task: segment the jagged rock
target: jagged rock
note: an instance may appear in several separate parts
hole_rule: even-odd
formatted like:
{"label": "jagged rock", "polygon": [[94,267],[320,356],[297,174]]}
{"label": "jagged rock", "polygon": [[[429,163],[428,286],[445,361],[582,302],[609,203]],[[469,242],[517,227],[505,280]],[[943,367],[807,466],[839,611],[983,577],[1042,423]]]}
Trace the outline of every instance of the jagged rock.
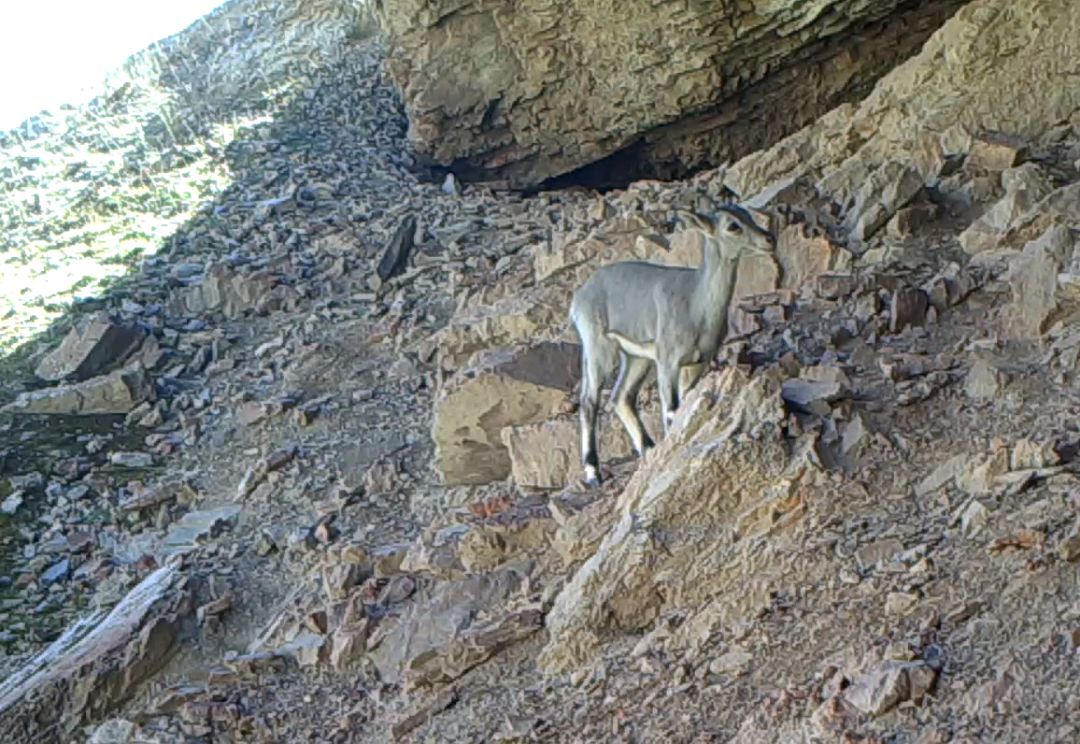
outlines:
{"label": "jagged rock", "polygon": [[489,612],[509,599],[518,589],[523,577],[514,569],[504,569],[488,574],[467,576],[461,579],[437,585],[430,595],[411,604],[406,612],[376,638],[369,641],[369,656],[375,664],[384,682],[396,683],[415,660],[427,658],[427,654],[450,645],[472,626],[481,612]]}
{"label": "jagged rock", "polygon": [[648,627],[662,612],[719,602],[720,622],[731,623],[745,613],[754,613],[786,570],[756,558],[753,580],[732,567],[739,565],[736,555],[752,535],[761,536],[788,526],[801,512],[802,498],[796,485],[811,466],[807,457],[808,440],[790,453],[780,426],[785,417],[778,380],[763,376],[751,378],[735,367],[705,377],[681,408],[671,432],[656,448],[654,456],[635,472],[615,506],[616,521],[596,549],[557,596],[546,621],[550,639],[541,656],[541,665],[551,673],[576,665],[593,653],[600,637],[615,631],[635,631]]}
{"label": "jagged rock", "polygon": [[571,514],[564,514],[558,500],[553,497],[549,507],[559,523],[558,527],[552,539],[552,549],[560,558],[564,566],[568,567],[585,560],[595,553],[597,548],[610,529],[616,517],[613,511],[613,505],[609,500],[600,499]]}
{"label": "jagged rock", "polygon": [[0,410],[21,414],[86,415],[111,414],[126,414],[142,402],[153,398],[153,385],[143,369],[135,368],[118,371],[77,383],[21,393],[15,401]]}
{"label": "jagged rock", "polygon": [[961,529],[964,534],[969,537],[974,537],[984,530],[989,518],[989,513],[987,508],[978,500],[972,500],[964,510],[960,516]]}
{"label": "jagged rock", "polygon": [[17,744],[70,740],[76,727],[105,713],[131,696],[142,681],[162,667],[176,649],[181,620],[191,613],[190,597],[183,578],[174,565],[157,569],[131,590],[111,612],[96,611],[75,623],[50,646],[0,683],[0,727],[5,733],[5,740]]}
{"label": "jagged rock", "polygon": [[854,293],[856,286],[856,277],[849,273],[837,272],[826,272],[816,276],[815,289],[815,294],[823,299],[836,300],[849,296]]}
{"label": "jagged rock", "polygon": [[403,739],[415,729],[429,722],[437,715],[456,703],[458,699],[458,691],[452,688],[448,688],[439,691],[431,699],[422,701],[414,705],[412,709],[391,725],[391,733],[395,741]]}
{"label": "jagged rock", "polygon": [[23,503],[24,492],[20,490],[15,490],[6,497],[0,504],[0,513],[10,516],[16,513]]}
{"label": "jagged rock", "polygon": [[739,305],[749,297],[773,292],[780,284],[781,267],[773,255],[758,256],[750,255],[741,259],[739,263],[737,277],[728,314],[729,333],[734,336],[755,332],[759,327],[759,321],[756,316],[741,309]]}
{"label": "jagged rock", "polygon": [[880,716],[904,701],[919,702],[933,687],[937,678],[937,672],[924,662],[887,661],[872,670],[856,678],[851,685],[843,694],[844,700],[866,715],[873,716]]}
{"label": "jagged rock", "polygon": [[1038,239],[1025,246],[1022,256],[1013,264],[1010,274],[1010,285],[1013,297],[1009,326],[1020,338],[1037,339],[1043,334],[1050,318],[1058,307],[1057,295],[1058,279],[1061,264],[1060,253],[1066,245],[1071,247],[1071,237],[1067,229],[1059,226],[1050,228]]}
{"label": "jagged rock", "polygon": [[468,525],[454,523],[449,525],[433,526],[427,529],[409,545],[399,564],[399,571],[414,573],[426,573],[445,578],[458,578],[466,572],[460,557],[461,542],[470,529]]}
{"label": "jagged rock", "polygon": [[985,359],[978,358],[971,366],[965,379],[965,391],[968,396],[977,399],[992,399],[997,396],[1004,382],[1004,376],[995,366]]}
{"label": "jagged rock", "polygon": [[417,224],[417,220],[414,214],[408,214],[402,219],[383,252],[382,257],[377,267],[377,277],[384,282],[404,271],[414,243]]}
{"label": "jagged rock", "polygon": [[892,293],[889,311],[889,332],[898,333],[908,326],[921,326],[925,324],[927,311],[929,307],[929,300],[925,292],[917,288],[900,288]]}
{"label": "jagged rock", "polygon": [[443,646],[430,649],[411,658],[403,674],[403,683],[406,688],[448,683],[460,677],[470,669],[482,663],[506,647],[521,640],[543,628],[543,613],[537,608],[527,608],[512,612],[489,622],[474,625]]}
{"label": "jagged rock", "polygon": [[257,307],[260,302],[266,299],[277,282],[277,278],[268,270],[249,273],[237,273],[224,262],[211,267],[202,281],[194,285],[174,290],[166,305],[170,313],[181,315],[196,315],[218,311],[227,317],[236,317]]}
{"label": "jagged rock", "polygon": [[[518,9],[499,3],[476,12],[452,2],[420,3],[415,0],[394,0],[378,7],[390,40],[388,70],[400,89],[410,120],[410,138],[422,158],[452,168],[459,178],[507,179],[512,185],[532,185],[611,155],[632,144],[636,175],[670,176],[673,162],[689,167],[725,162],[804,125],[919,48],[930,30],[960,4],[947,0],[914,10],[892,0],[871,4],[846,0],[823,15],[816,6],[783,3],[766,6],[706,6],[678,9],[665,5],[578,8],[567,3],[533,0]],[[784,102],[758,117],[739,98],[750,85],[767,100]],[[698,39],[697,43],[656,44],[659,38]]]}
{"label": "jagged rock", "polygon": [[993,171],[1003,171],[1017,165],[1026,157],[1028,148],[1024,140],[998,132],[984,134],[973,139],[965,165],[970,168],[983,169]]}
{"label": "jagged rock", "polygon": [[401,569],[402,562],[407,554],[409,547],[409,543],[395,543],[376,547],[371,552],[372,574],[378,578],[388,577],[398,573]]}
{"label": "jagged rock", "polygon": [[1058,544],[1056,550],[1059,557],[1065,561],[1074,562],[1080,559],[1080,526],[1074,525],[1071,531]]}
{"label": "jagged rock", "polygon": [[826,415],[830,412],[832,403],[840,399],[844,392],[842,384],[836,381],[825,381],[797,378],[793,378],[784,381],[782,385],[782,396],[785,402],[793,406],[796,410],[819,415]]}
{"label": "jagged rock", "polygon": [[940,211],[937,205],[932,203],[921,203],[907,206],[897,212],[888,222],[886,226],[888,235],[894,239],[903,240],[913,236],[928,223],[936,219]]}
{"label": "jagged rock", "polygon": [[454,370],[467,363],[474,354],[491,348],[514,346],[548,336],[553,328],[566,329],[570,290],[545,287],[537,287],[501,299],[491,304],[476,304],[468,306],[454,316],[450,323],[438,334],[438,351],[440,367],[445,370]]}
{"label": "jagged rock", "polygon": [[1015,221],[1034,207],[1053,190],[1051,181],[1035,163],[1027,163],[1020,167],[1002,173],[1002,181],[1006,191],[1005,195],[984,214],[958,236],[958,241],[967,253],[974,254],[995,248]]}
{"label": "jagged rock", "polygon": [[35,368],[35,376],[54,383],[69,378],[81,381],[107,372],[123,363],[140,345],[145,335],[144,331],[138,327],[122,325],[113,322],[107,313],[101,312],[83,319],[72,328],[58,347],[43,358]]}
{"label": "jagged rock", "polygon": [[539,422],[548,418],[578,381],[580,374],[580,348],[574,344],[545,342],[515,349],[497,349],[481,354],[471,368],[460,370],[442,387],[436,400],[432,433],[436,448],[436,466],[445,484],[482,484],[507,477],[511,471],[510,457],[500,437],[504,427]]}
{"label": "jagged rock", "polygon": [[[606,263],[622,260],[647,260],[666,263],[666,258],[675,252],[669,241],[666,245],[654,239],[647,239],[656,228],[640,215],[628,215],[603,224],[602,229],[594,230],[584,237],[565,235],[537,247],[533,255],[534,276],[537,282],[546,282],[553,278],[565,278],[575,285],[580,284],[597,267]],[[670,238],[692,243],[699,239],[696,232],[680,231]],[[692,253],[695,263],[700,260],[700,248],[694,253],[692,246],[685,246],[677,255],[685,256]]]}
{"label": "jagged rock", "polygon": [[131,744],[136,742],[136,728],[134,723],[124,719],[116,718],[104,722],[95,728],[94,732],[88,740],[88,744]]}
{"label": "jagged rock", "polygon": [[[876,165],[891,161],[893,170],[907,168],[923,137],[938,137],[942,157],[929,170],[942,166],[949,155],[966,153],[971,146],[971,132],[994,128],[1026,141],[1036,141],[1059,122],[1068,120],[1080,104],[1080,89],[1060,85],[1056,95],[1042,98],[1039,105],[1032,105],[1030,91],[1039,87],[1048,68],[1063,76],[1080,72],[1080,55],[1070,55],[1064,64],[1060,50],[1074,48],[1080,28],[1080,10],[1068,0],[1056,0],[1020,7],[1002,0],[977,0],[959,9],[925,44],[920,53],[882,78],[868,97],[856,106],[839,106],[803,130],[733,164],[724,174],[724,184],[739,194],[753,194],[776,182],[798,176],[816,183],[819,192],[844,209],[855,202],[868,175]],[[1009,47],[1023,37],[1027,54],[996,57],[992,79],[985,74],[985,49]],[[929,171],[919,176],[930,184],[937,178]],[[1035,229],[1035,235],[1021,236],[1021,244],[1042,231]],[[979,38],[977,46],[963,40]]]}
{"label": "jagged rock", "polygon": [[1005,235],[1001,239],[999,247],[1007,249],[1022,248],[1027,244],[1049,234],[1060,233],[1061,228],[1080,228],[1080,181],[1054,190],[1025,213],[1013,221]]}
{"label": "jagged rock", "polygon": [[203,510],[189,511],[172,526],[162,541],[159,555],[166,557],[171,555],[187,553],[195,549],[208,538],[215,537],[236,523],[240,513],[240,505],[229,505]]}
{"label": "jagged rock", "polygon": [[924,180],[915,168],[889,162],[868,173],[855,194],[855,203],[845,219],[845,226],[854,241],[865,242],[890,220],[896,212],[908,204],[924,186]]}
{"label": "jagged rock", "polygon": [[782,230],[777,238],[777,258],[782,271],[782,287],[797,289],[828,272],[843,272],[849,267],[851,255],[824,236],[811,237],[807,235],[805,225],[791,225]]}

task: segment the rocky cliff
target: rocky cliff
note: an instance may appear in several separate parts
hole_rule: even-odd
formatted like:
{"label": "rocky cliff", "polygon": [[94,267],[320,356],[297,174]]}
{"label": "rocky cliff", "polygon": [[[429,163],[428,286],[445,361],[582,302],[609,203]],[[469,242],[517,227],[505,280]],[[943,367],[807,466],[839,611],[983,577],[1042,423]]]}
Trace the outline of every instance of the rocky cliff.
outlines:
{"label": "rocky cliff", "polygon": [[376,4],[390,41],[388,69],[400,90],[410,119],[409,141],[421,157],[467,179],[506,180],[517,186],[530,186],[584,167],[574,178],[595,185],[625,184],[639,177],[680,177],[703,167],[719,165],[777,141],[840,103],[866,94],[877,78],[917,51],[929,34],[962,4],[962,0],[846,0],[835,2],[793,0],[759,3],[622,3],[603,0],[530,0],[526,3],[384,0]]}
{"label": "rocky cliff", "polygon": [[[159,258],[146,262],[87,315],[34,345],[6,382],[0,458],[3,632],[0,720],[13,741],[642,741],[1077,741],[1080,649],[1077,387],[1080,376],[1080,128],[1080,6],[1070,0],[973,0],[935,31],[916,55],[881,78],[864,100],[838,106],[809,125],[729,165],[680,181],[643,180],[604,194],[576,188],[525,196],[457,182],[420,184],[407,167],[405,129],[377,40],[356,40],[329,51],[286,108],[236,131],[235,184],[189,218]],[[575,397],[579,352],[565,316],[570,294],[600,264],[627,258],[696,264],[700,239],[669,227],[672,210],[735,193],[778,234],[776,254],[740,263],[728,346],[681,407],[670,434],[639,462],[609,410],[601,415],[604,487],[587,491],[579,483]],[[645,422],[658,434],[654,391],[645,388]]]}

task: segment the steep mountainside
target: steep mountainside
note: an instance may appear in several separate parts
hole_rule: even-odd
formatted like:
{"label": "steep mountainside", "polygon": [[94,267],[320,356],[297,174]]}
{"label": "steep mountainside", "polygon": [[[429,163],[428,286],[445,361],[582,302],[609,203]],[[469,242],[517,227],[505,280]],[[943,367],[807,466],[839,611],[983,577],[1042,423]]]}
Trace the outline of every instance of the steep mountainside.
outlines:
{"label": "steep mountainside", "polygon": [[[526,196],[484,184],[428,183],[414,172],[406,118],[394,90],[382,37],[349,32],[351,3],[324,9],[341,24],[319,57],[279,73],[291,85],[223,143],[230,179],[121,282],[9,358],[0,423],[0,649],[0,726],[9,741],[394,741],[1071,742],[1080,738],[1080,502],[1077,366],[1080,351],[1080,7],[1070,0],[975,0],[961,7],[909,60],[882,77],[864,100],[805,115],[809,125],[729,165],[680,181],[643,180],[601,194],[578,186]],[[695,266],[701,237],[671,227],[673,211],[734,196],[778,235],[776,254],[740,263],[728,345],[680,409],[670,435],[639,462],[611,411],[601,413],[603,487],[580,485],[576,399],[580,348],[566,318],[570,295],[598,265],[629,258]],[[436,29],[493,17],[483,4],[453,8],[441,27],[431,4],[408,23]],[[590,133],[552,121],[546,135],[567,145]],[[644,390],[645,421],[659,440],[655,389]],[[755,3],[771,19],[811,3]],[[529,162],[568,166],[539,149]],[[208,146],[196,162],[211,166],[221,153]]]}

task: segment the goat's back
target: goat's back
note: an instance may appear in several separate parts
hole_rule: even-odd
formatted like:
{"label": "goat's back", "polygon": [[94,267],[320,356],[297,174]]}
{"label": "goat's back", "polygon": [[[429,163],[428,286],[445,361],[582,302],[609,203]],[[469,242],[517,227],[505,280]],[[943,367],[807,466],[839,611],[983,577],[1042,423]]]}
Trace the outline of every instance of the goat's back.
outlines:
{"label": "goat's back", "polygon": [[571,320],[581,331],[581,323],[594,323],[604,330],[614,330],[631,335],[636,338],[650,338],[656,326],[657,298],[689,297],[693,289],[696,273],[696,269],[638,261],[610,263],[597,269],[575,293],[571,305]]}

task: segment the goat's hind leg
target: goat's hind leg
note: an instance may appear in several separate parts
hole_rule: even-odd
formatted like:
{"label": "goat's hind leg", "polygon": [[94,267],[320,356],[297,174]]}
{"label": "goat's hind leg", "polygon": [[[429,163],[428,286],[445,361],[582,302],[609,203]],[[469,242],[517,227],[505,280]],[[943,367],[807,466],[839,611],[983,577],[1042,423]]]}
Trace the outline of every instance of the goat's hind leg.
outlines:
{"label": "goat's hind leg", "polygon": [[620,372],[612,393],[615,411],[628,433],[638,456],[643,458],[645,451],[656,445],[642,423],[637,410],[638,393],[648,373],[651,361],[643,358],[631,356],[622,351],[620,355]]}

